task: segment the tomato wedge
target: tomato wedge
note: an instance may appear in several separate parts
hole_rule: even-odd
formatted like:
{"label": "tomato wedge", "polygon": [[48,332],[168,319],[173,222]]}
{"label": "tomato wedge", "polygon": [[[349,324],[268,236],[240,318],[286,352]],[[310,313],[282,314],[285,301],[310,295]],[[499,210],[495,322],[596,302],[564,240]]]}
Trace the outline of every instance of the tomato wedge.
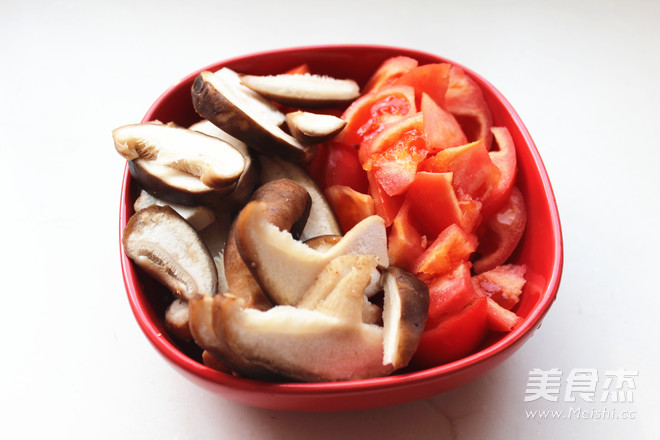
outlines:
{"label": "tomato wedge", "polygon": [[465,144],[467,143],[467,139],[460,126],[453,115],[443,109],[428,95],[424,94],[421,99],[421,109],[424,120],[424,132],[429,150],[433,152]]}
{"label": "tomato wedge", "polygon": [[388,252],[390,260],[390,264],[400,267],[408,271],[411,271],[415,259],[424,252],[428,243],[426,237],[419,233],[419,229],[415,226],[414,221],[411,217],[408,204],[404,202],[393,221],[388,238]]}
{"label": "tomato wedge", "polygon": [[369,194],[372,196],[377,214],[383,218],[386,227],[391,226],[401,207],[404,201],[404,195],[392,196],[387,194],[374,175],[373,171],[368,171],[367,176],[369,184]]}
{"label": "tomato wedge", "polygon": [[477,244],[477,239],[475,235],[466,233],[457,224],[452,224],[440,233],[436,239],[415,261],[412,267],[412,272],[416,274],[437,275],[442,275],[450,271],[454,267],[462,262],[467,262],[470,255],[476,250]]}
{"label": "tomato wedge", "polygon": [[410,204],[410,213],[418,220],[421,227],[421,233],[433,240],[446,228],[452,224],[462,225],[463,219],[463,213],[456,197],[452,184],[452,173],[440,173],[418,172],[408,189],[406,199]]}
{"label": "tomato wedge", "polygon": [[475,289],[472,280],[469,263],[464,262],[457,265],[448,273],[444,275],[432,278],[426,282],[429,288],[430,302],[428,317],[429,323],[429,327],[434,327],[436,322],[439,322],[441,318],[460,312],[464,308],[476,300],[480,296]]}
{"label": "tomato wedge", "polygon": [[522,320],[522,318],[518,316],[513,312],[504,308],[491,298],[487,297],[487,326],[489,330],[507,332],[513,329],[516,324]]}
{"label": "tomato wedge", "polygon": [[484,141],[486,148],[490,149],[492,141],[492,134],[490,130],[493,123],[492,115],[490,109],[478,84],[466,74],[464,70],[456,66],[452,66],[450,70],[449,83],[445,99],[444,108],[455,116],[461,126],[469,141],[472,142],[480,139]]}
{"label": "tomato wedge", "polygon": [[358,145],[374,136],[390,123],[402,117],[416,113],[414,88],[408,86],[393,86],[371,93],[362,96],[352,103],[341,116],[346,122],[346,126],[334,139],[339,142],[351,145]]}
{"label": "tomato wedge", "polygon": [[477,258],[474,262],[475,274],[488,271],[504,263],[512,254],[522,237],[526,226],[527,216],[524,198],[518,187],[513,187],[508,200],[499,210],[480,226],[477,232],[479,239],[479,245],[477,249]]}
{"label": "tomato wedge", "polygon": [[391,84],[399,78],[405,73],[418,66],[418,61],[412,58],[404,56],[396,56],[385,60],[374,73],[363,88],[362,93],[365,94],[379,90]]}
{"label": "tomato wedge", "polygon": [[311,73],[309,66],[305,63],[304,63],[290,69],[285,72],[287,74],[307,74]]}
{"label": "tomato wedge", "polygon": [[488,323],[488,302],[486,296],[481,296],[459,312],[432,323],[434,327],[429,327],[428,322],[425,330],[422,334],[417,351],[413,358],[414,365],[424,368],[431,367],[454,361],[470,354],[481,344],[485,337]]}
{"label": "tomato wedge", "polygon": [[446,92],[448,87],[449,75],[451,65],[446,63],[435,63],[416,67],[407,71],[403,75],[393,82],[393,85],[407,85],[412,86],[415,90],[416,104],[420,109],[422,95],[428,95],[437,105],[442,106],[444,103]]}
{"label": "tomato wedge", "polygon": [[342,185],[334,185],[326,188],[324,193],[336,216],[342,231],[346,233],[362,220],[372,215],[376,214],[373,198],[367,194],[361,193],[348,186]]}
{"label": "tomato wedge", "polygon": [[491,159],[482,140],[464,145],[445,149],[432,156],[428,157],[420,166],[421,170],[433,172],[453,172],[453,186],[459,199],[482,200],[496,185],[500,177],[500,172]]}
{"label": "tomato wedge", "polygon": [[488,219],[505,203],[508,198],[515,181],[517,161],[515,147],[514,143],[509,131],[506,127],[493,127],[492,132],[499,148],[498,150],[489,152],[489,156],[500,172],[500,176],[495,186],[484,200],[483,204],[482,212],[484,219]]}
{"label": "tomato wedge", "polygon": [[512,309],[518,302],[526,281],[524,277],[526,270],[526,265],[517,265],[509,264],[500,266],[475,276],[472,279],[475,289],[476,290],[490,297],[502,307],[508,310]]}
{"label": "tomato wedge", "polygon": [[366,174],[359,162],[357,150],[352,146],[333,141],[326,143],[326,163],[324,167],[323,188],[327,188],[336,185],[343,185],[351,188],[358,192],[366,193],[368,189],[368,183]]}
{"label": "tomato wedge", "polygon": [[393,196],[405,193],[417,174],[418,164],[425,158],[428,153],[423,133],[423,116],[420,112],[390,125],[375,137],[372,142],[361,144],[358,156],[363,165],[364,169],[373,171],[375,177],[388,195]]}

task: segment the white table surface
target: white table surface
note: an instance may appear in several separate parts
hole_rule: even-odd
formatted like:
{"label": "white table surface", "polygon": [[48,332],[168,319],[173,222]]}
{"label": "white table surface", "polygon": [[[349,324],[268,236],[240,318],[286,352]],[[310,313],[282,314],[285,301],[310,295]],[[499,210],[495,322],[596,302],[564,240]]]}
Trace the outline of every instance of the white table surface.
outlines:
{"label": "white table surface", "polygon": [[[0,438],[231,439],[438,438],[656,438],[660,430],[658,330],[659,291],[658,282],[660,158],[658,137],[660,90],[660,2],[639,0],[538,2],[341,0],[331,2],[293,1],[46,1],[1,0],[0,5],[0,173],[2,192],[2,297],[0,383]],[[558,201],[565,242],[565,267],[558,298],[533,338],[501,366],[469,385],[426,400],[377,410],[331,413],[293,413],[256,409],[231,402],[196,387],[166,364],[142,335],[131,314],[122,283],[118,251],[118,203],[124,162],[113,149],[111,129],[139,120],[163,90],[193,70],[224,58],[267,49],[326,43],[372,43],[408,47],[436,53],[466,65],[489,79],[512,102],[533,136],[550,175]],[[531,370],[562,369],[563,379],[582,368],[598,370],[600,387],[608,370],[635,370],[633,402],[569,402],[562,392],[557,401],[524,402]],[[579,407],[604,412],[553,419],[527,414],[533,410],[570,412]]]}

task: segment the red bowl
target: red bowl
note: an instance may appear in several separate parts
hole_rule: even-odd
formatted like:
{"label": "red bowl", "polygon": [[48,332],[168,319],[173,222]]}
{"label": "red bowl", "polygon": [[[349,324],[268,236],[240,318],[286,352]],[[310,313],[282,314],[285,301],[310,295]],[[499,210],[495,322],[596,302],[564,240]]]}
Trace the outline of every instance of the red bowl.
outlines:
{"label": "red bowl", "polygon": [[[510,262],[527,265],[527,282],[517,312],[524,321],[510,332],[490,340],[477,352],[467,357],[438,367],[379,378],[335,383],[269,383],[241,378],[213,370],[202,364],[194,348],[180,345],[168,336],[163,321],[167,292],[142,272],[120,251],[123,276],[130,304],[137,321],[147,338],[174,368],[197,385],[231,400],[256,407],[287,410],[324,411],[382,407],[430,397],[474,380],[504,361],[526,342],[538,327],[556,297],[563,265],[562,237],[559,216],[550,182],[540,156],[529,133],[512,107],[494,87],[479,75],[461,66],[481,86],[492,111],[495,125],[507,127],[515,142],[518,161],[517,184],[526,198],[528,213],[527,230]],[[158,120],[188,126],[199,119],[192,106],[190,89],[196,75],[203,70],[215,70],[226,66],[243,73],[264,74],[282,72],[306,62],[313,72],[344,78],[352,78],[362,85],[383,60],[394,55],[404,55],[417,59],[421,64],[452,61],[429,53],[394,47],[351,45],[283,49],[243,56],[216,63],[192,73],[163,93],[146,113],[143,121]],[[137,187],[126,167],[124,172],[120,208],[120,237],[133,210]]]}

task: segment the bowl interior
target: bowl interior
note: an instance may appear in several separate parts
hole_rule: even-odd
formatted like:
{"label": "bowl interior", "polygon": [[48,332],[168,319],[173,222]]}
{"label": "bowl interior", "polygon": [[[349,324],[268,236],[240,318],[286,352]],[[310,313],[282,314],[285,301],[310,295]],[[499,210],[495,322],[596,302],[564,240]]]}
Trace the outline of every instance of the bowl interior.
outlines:
{"label": "bowl interior", "polygon": [[[452,363],[421,371],[407,370],[389,377],[340,383],[306,384],[295,383],[271,384],[239,378],[214,371],[201,364],[201,352],[193,345],[183,345],[169,338],[163,323],[164,311],[168,304],[170,293],[143,273],[121,252],[123,274],[130,304],[138,322],[145,334],[161,354],[185,375],[200,385],[243,403],[271,408],[317,410],[321,409],[362,408],[387,405],[430,396],[470,381],[492,368],[514,352],[535,330],[556,296],[562,269],[562,240],[558,212],[548,177],[532,139],[517,114],[501,94],[481,76],[462,66],[479,84],[492,110],[495,126],[507,126],[515,142],[518,161],[517,184],[527,201],[528,223],[524,236],[510,262],[527,265],[527,283],[516,311],[524,321],[510,332],[491,337],[477,353]],[[243,73],[268,74],[283,72],[302,63],[308,64],[312,72],[326,74],[340,78],[352,78],[362,85],[382,61],[391,56],[404,55],[415,58],[422,64],[437,62],[455,62],[427,53],[405,49],[377,46],[326,46],[288,49],[255,54],[224,61],[192,73],[164,93],[147,112],[143,121],[158,120],[188,126],[200,119],[193,109],[190,90],[195,77],[201,70],[216,70],[225,66]],[[125,170],[120,207],[120,236],[133,210],[132,205],[139,189]]]}

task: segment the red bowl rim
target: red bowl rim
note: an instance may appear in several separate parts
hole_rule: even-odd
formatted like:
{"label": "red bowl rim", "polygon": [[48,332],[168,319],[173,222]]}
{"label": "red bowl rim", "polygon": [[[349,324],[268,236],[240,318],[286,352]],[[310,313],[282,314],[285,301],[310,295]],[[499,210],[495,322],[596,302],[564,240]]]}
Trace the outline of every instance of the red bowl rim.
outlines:
{"label": "red bowl rim", "polygon": [[[490,88],[492,92],[512,116],[512,120],[523,135],[543,184],[543,190],[549,203],[555,250],[553,269],[546,291],[542,294],[539,302],[521,324],[496,342],[471,355],[453,362],[424,370],[370,379],[336,382],[304,383],[272,383],[237,377],[211,369],[185,355],[162,334],[143,310],[144,306],[131,280],[135,275],[132,264],[123,250],[121,236],[129,215],[124,204],[120,202],[119,229],[119,242],[122,273],[127,294],[131,308],[141,329],[160,354],[179,367],[205,380],[237,390],[254,391],[269,394],[285,395],[289,394],[315,396],[361,391],[390,389],[428,382],[456,373],[467,367],[473,367],[499,354],[534,332],[556,298],[563,268],[563,241],[558,209],[550,181],[539,153],[527,129],[517,113],[508,101],[493,85],[480,75],[459,63],[427,52],[393,46],[352,44],[354,45],[334,45],[302,46],[251,53],[220,61],[193,72],[171,86],[154,102],[145,115],[143,122],[150,121],[152,115],[166,97],[183,82],[189,81],[202,71],[211,69],[218,64],[227,64],[247,58],[314,50],[329,51],[347,49],[388,51],[413,57],[432,58],[445,61],[462,68],[471,76]],[[124,170],[121,195],[125,193],[129,182],[130,174],[127,165]]]}

